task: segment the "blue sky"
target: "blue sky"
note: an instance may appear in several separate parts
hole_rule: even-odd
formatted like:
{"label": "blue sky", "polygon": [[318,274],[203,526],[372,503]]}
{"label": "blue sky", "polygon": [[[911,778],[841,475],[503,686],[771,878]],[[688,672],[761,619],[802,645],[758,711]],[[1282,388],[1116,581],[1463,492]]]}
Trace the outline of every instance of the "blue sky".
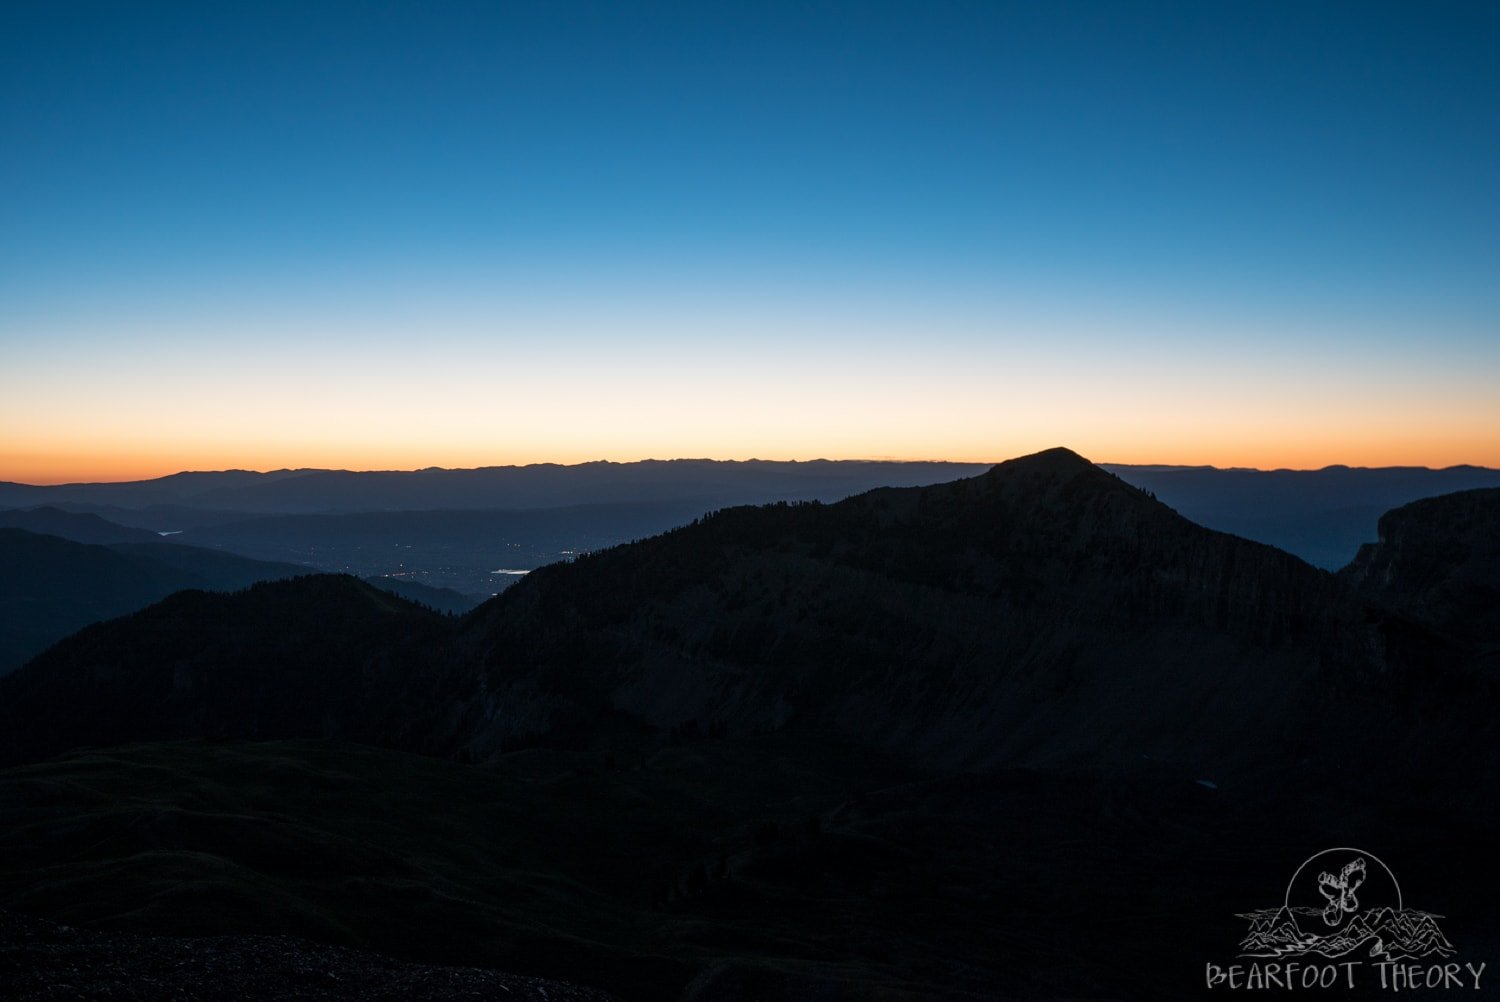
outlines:
{"label": "blue sky", "polygon": [[[1500,462],[1500,411],[1487,401],[1500,379],[1500,60],[1500,8],[1484,4],[345,4],[11,4],[0,15],[0,306],[1,478],[82,476],[107,453],[140,454],[144,473],[191,465],[428,465],[683,454],[794,456],[841,454],[992,458],[1062,442],[1110,460],[1314,465],[1323,462]],[[523,429],[508,405],[483,403],[483,389],[561,378],[551,398],[527,383]],[[625,428],[643,398],[680,402],[680,408]],[[926,408],[903,423],[884,418],[895,394]],[[367,429],[332,427],[327,408],[368,414]],[[185,388],[243,378],[261,382],[220,395]],[[786,418],[752,416],[757,388]],[[853,413],[871,426],[866,441],[836,415]],[[394,428],[412,429],[401,449],[381,453]],[[702,434],[680,434],[689,407]],[[1202,428],[1173,436],[1190,412]]]}

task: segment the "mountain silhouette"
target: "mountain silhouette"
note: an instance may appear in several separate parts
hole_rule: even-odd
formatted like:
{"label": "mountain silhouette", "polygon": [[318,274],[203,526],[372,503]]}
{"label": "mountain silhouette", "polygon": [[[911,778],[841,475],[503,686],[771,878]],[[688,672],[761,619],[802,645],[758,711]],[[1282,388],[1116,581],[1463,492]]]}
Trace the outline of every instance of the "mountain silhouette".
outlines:
{"label": "mountain silhouette", "polygon": [[1459,643],[1494,648],[1500,645],[1500,488],[1457,492],[1404,505],[1381,516],[1378,542],[1365,545],[1343,574],[1365,598],[1385,611],[1403,616]]}
{"label": "mountain silhouette", "polygon": [[1211,467],[1138,466],[1107,464],[1103,468],[1146,490],[1198,524],[1277,546],[1327,570],[1340,570],[1352,561],[1361,545],[1375,541],[1379,517],[1388,510],[1425,498],[1475,489],[1500,487],[1500,470],[1465,465],[1438,469],[1415,467],[1354,468],[1335,465],[1315,470],[1222,469]]}
{"label": "mountain silhouette", "polygon": [[[829,732],[879,744],[926,765],[983,769],[1022,763],[1089,763],[1142,756],[1232,770],[1269,737],[1305,735],[1323,676],[1342,660],[1348,598],[1332,577],[1270,547],[1203,529],[1068,450],[1056,449],[999,465],[980,477],[930,487],[880,489],[832,505],[800,504],[728,509],[666,534],[541,569],[455,625],[427,624],[419,647],[403,647],[416,676],[431,672],[437,691],[394,673],[365,671],[368,636],[323,644],[327,672],[359,690],[346,697],[364,708],[406,704],[432,725],[385,729],[339,712],[334,730],[391,745],[484,758],[530,743],[571,740],[622,724],[659,732],[747,734],[785,729]],[[59,646],[2,693],[23,719],[29,700],[51,703],[43,677],[68,686],[71,724],[61,732],[87,742],[93,717],[112,714],[116,693],[92,707],[81,677],[155,670],[145,652],[174,637],[173,659],[184,658],[215,629],[214,617],[252,605],[266,625],[238,636],[235,656],[247,665],[275,660],[256,645],[285,642],[270,624],[273,610],[327,603],[311,623],[358,623],[368,596],[350,587],[293,582],[238,598],[176,601]],[[224,736],[317,737],[304,717],[282,729],[283,715],[260,715],[237,728],[229,689],[176,690],[173,714],[133,713],[133,740],[193,734],[186,721],[213,719]],[[160,687],[142,687],[138,701],[162,696]],[[25,754],[31,740],[17,733],[15,754]]]}
{"label": "mountain silhouette", "polygon": [[421,712],[424,705],[436,712],[444,700],[433,693],[417,706],[400,701],[401,693],[425,691],[424,666],[449,630],[448,618],[351,577],[316,575],[258,584],[238,593],[181,591],[141,612],[83,629],[5,678],[0,693],[0,757],[31,758],[78,746],[191,737],[336,737],[425,751],[434,726]]}
{"label": "mountain silhouette", "polygon": [[939,462],[832,461],[820,460],[801,462],[682,459],[620,463],[606,462],[406,471],[290,470],[259,473],[243,471],[187,472],[146,481],[45,486],[0,483],[0,505],[19,507],[68,503],[142,508],[154,505],[187,505],[262,514],[405,510],[538,508],[585,504],[696,499],[720,505],[797,498],[838,499],[879,485],[936,483],[983,470],[982,465]]}
{"label": "mountain silhouette", "polygon": [[[140,609],[184,588],[238,589],[255,582],[307,573],[303,567],[257,561],[235,555],[160,542],[152,533],[144,536],[156,542],[116,542],[109,545],[93,545],[7,527],[0,530],[0,674],[13,669],[54,642],[91,623]],[[70,516],[62,520],[48,514],[47,522],[66,521],[71,531],[106,538],[135,540],[136,534],[91,516]]]}
{"label": "mountain silhouette", "polygon": [[967,767],[1147,754],[1211,765],[1251,743],[1299,726],[1300,701],[1328,660],[1344,599],[1330,576],[1269,547],[1203,529],[1068,450],[1056,449],[1001,464],[980,477],[931,487],[877,490],[831,505],[784,505],[726,510],[664,535],[539,570],[463,622],[459,646],[474,657],[487,703],[471,703],[463,727],[481,757],[601,715],[621,713],[656,727],[738,732],[799,726],[873,738],[923,761]]}
{"label": "mountain silhouette", "polygon": [[467,594],[449,588],[435,587],[418,582],[390,576],[373,576],[362,578],[366,583],[437,612],[453,615],[460,615],[471,610],[484,601],[486,596]]}
{"label": "mountain silhouette", "polygon": [[126,527],[109,521],[93,513],[75,513],[52,507],[43,507],[0,511],[0,528],[18,529],[37,534],[53,536],[77,542],[95,544],[109,544],[133,542],[145,543],[160,542],[161,538],[157,533],[142,529]]}
{"label": "mountain silhouette", "polygon": [[[431,621],[407,656],[413,673],[439,688],[422,689],[398,673],[358,671],[368,637],[348,637],[349,662],[331,645],[328,670],[359,690],[347,698],[369,708],[408,702],[427,723],[386,731],[340,714],[338,732],[377,734],[377,743],[483,759],[530,744],[578,741],[622,727],[660,733],[751,734],[785,730],[840,734],[934,768],[1087,765],[1144,758],[1225,774],[1303,758],[1333,762],[1376,733],[1417,762],[1450,753],[1415,707],[1459,700],[1479,713],[1487,680],[1443,660],[1444,640],[1427,629],[1389,626],[1430,621],[1440,607],[1416,553],[1407,554],[1373,594],[1370,574],[1335,577],[1273,548],[1203,528],[1064,448],[1000,464],[979,477],[926,487],[878,489],[834,504],[800,503],[726,509],[661,535],[542,568],[459,621]],[[115,675],[148,668],[136,653],[178,636],[183,656],[213,628],[201,603],[177,602],[107,627],[108,644],[63,644],[27,674],[62,678],[112,662]],[[270,610],[294,606],[280,591],[327,605],[325,621],[359,623],[367,592],[296,582],[223,602],[226,611],[257,602],[267,625],[236,640],[246,658],[275,635]],[[1491,567],[1460,525],[1482,534],[1500,491],[1446,502],[1469,513],[1461,523],[1434,522],[1415,550],[1460,546],[1473,556],[1445,601],[1458,602]],[[150,557],[155,575],[139,589],[176,590],[168,571],[206,577],[193,561],[225,555],[166,544],[138,552],[128,543],[107,558]],[[263,717],[236,729],[232,709],[203,704],[180,719],[213,718],[224,736],[307,737],[324,733],[305,724],[279,729]],[[87,686],[73,684],[70,733],[87,742],[92,714],[111,713],[109,699],[90,711]],[[1390,524],[1402,526],[1448,508],[1424,503]],[[34,697],[1,690],[12,707],[47,698],[39,684]],[[204,689],[187,700],[229,699],[227,691]],[[1457,605],[1440,622],[1480,615]],[[143,723],[132,739],[165,737]],[[27,756],[28,738],[17,736],[12,753]],[[463,601],[428,603],[451,612]]]}

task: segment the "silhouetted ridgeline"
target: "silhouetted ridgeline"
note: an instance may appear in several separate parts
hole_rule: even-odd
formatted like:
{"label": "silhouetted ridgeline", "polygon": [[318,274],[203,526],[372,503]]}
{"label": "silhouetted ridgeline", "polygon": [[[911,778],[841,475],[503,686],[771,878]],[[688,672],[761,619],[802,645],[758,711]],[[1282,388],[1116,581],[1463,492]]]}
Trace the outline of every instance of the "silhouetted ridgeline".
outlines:
{"label": "silhouetted ridgeline", "polygon": [[96,514],[68,512],[58,508],[44,506],[30,509],[16,509],[0,511],[0,528],[15,529],[91,544],[142,543],[161,542],[159,535],[152,531],[120,525],[109,521]]}
{"label": "silhouetted ridgeline", "polygon": [[[5,679],[0,711],[8,735],[0,738],[9,757],[32,757],[76,746],[191,737],[333,737],[428,751],[437,721],[421,711],[440,705],[424,666],[439,655],[450,624],[445,617],[352,578],[322,575],[257,585],[237,594],[184,591],[131,616],[86,628]],[[401,701],[407,692],[426,693],[420,706]]]}
{"label": "silhouetted ridgeline", "polygon": [[[23,663],[53,643],[91,623],[139,609],[185,588],[238,589],[257,581],[272,580],[308,573],[305,567],[263,562],[230,554],[159,542],[113,541],[108,545],[93,545],[17,529],[0,529],[0,676]],[[44,514],[46,526],[95,538],[135,540],[139,537],[95,517],[60,513]],[[143,533],[145,540],[157,539],[154,534]]]}
{"label": "silhouetted ridgeline", "polygon": [[[315,573],[315,568],[291,563],[259,560],[221,551],[163,541],[156,534],[124,528],[93,516],[41,510],[0,513],[19,523],[52,529],[55,535],[0,528],[0,675],[12,670],[57,641],[90,624],[135,611],[184,589],[234,591],[260,581],[278,580]],[[374,585],[441,612],[460,614],[477,606],[481,598],[396,577],[381,576],[368,579]],[[74,539],[106,541],[101,545],[82,545]]]}
{"label": "silhouetted ridgeline", "polygon": [[1360,546],[1376,539],[1377,521],[1384,512],[1419,499],[1472,489],[1500,487],[1500,470],[1469,466],[1434,469],[1415,467],[1358,468],[1331,466],[1316,470],[1221,469],[1208,467],[1134,466],[1106,464],[1104,468],[1143,488],[1196,523],[1279,547],[1325,569],[1336,570],[1351,562]]}
{"label": "silhouetted ridgeline", "polygon": [[595,742],[620,727],[675,732],[745,734],[791,729],[877,742],[915,763],[970,768],[1150,759],[1220,771],[1263,766],[1268,760],[1338,754],[1340,728],[1319,724],[1336,693],[1356,692],[1355,709],[1370,713],[1392,681],[1381,636],[1362,613],[1358,594],[1339,580],[1273,548],[1203,529],[1069,451],[1054,450],[999,465],[981,477],[925,488],[881,489],[841,502],[730,509],[664,535],[543,569],[455,625],[347,579],[317,578],[258,588],[238,597],[188,595],[73,637],[0,689],[0,712],[10,716],[9,756],[27,758],[79,744],[203,735],[264,738],[337,737],[480,759],[532,743]]}
{"label": "silhouetted ridgeline", "polygon": [[695,498],[737,503],[785,498],[839,498],[883,484],[931,484],[982,471],[981,465],[938,462],[811,461],[791,462],[753,460],[741,462],[683,459],[627,463],[595,462],[572,465],[544,464],[473,469],[400,471],[284,470],[267,473],[240,471],[182,473],[149,481],[46,486],[0,483],[0,506],[20,507],[63,504],[112,505],[128,508],[171,505],[255,513],[307,513],[341,511],[528,508]]}
{"label": "silhouetted ridgeline", "polygon": [[484,698],[471,701],[463,736],[481,756],[543,736],[553,727],[618,710],[658,727],[740,732],[800,726],[874,739],[928,762],[974,766],[1147,754],[1212,761],[1261,734],[1298,733],[1308,692],[1325,666],[1346,656],[1340,643],[1348,598],[1328,575],[1269,547],[1202,529],[1065,449],[999,465],[979,478],[926,488],[878,490],[838,504],[733,509],[657,538],[538,571],[521,587],[482,607],[462,625],[461,649],[483,668]]}
{"label": "silhouetted ridgeline", "polygon": [[1379,521],[1379,542],[1362,547],[1356,560],[1342,573],[1369,601],[1394,614],[1405,616],[1455,641],[1481,647],[1493,658],[1500,643],[1500,489],[1466,491],[1419,501],[1386,513]]}

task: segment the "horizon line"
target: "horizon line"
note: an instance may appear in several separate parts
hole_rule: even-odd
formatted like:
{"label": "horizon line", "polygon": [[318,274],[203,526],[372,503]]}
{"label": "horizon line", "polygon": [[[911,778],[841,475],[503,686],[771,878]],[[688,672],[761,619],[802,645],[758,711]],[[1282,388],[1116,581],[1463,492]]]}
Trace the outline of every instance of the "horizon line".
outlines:
{"label": "horizon line", "polygon": [[[219,469],[183,469],[155,476],[142,476],[114,479],[38,481],[0,480],[0,484],[38,489],[150,483],[182,476],[225,474],[235,473],[264,476],[280,473],[296,476],[330,473],[373,474],[461,473],[506,469],[520,470],[542,467],[627,466],[657,463],[777,464],[782,465],[842,464],[937,465],[989,467],[1037,453],[1028,453],[999,460],[909,459],[862,457],[795,459],[777,459],[754,457],[743,459],[684,456],[665,459],[650,457],[634,460],[595,459],[569,463],[551,461],[454,467],[430,466],[407,469],[383,468],[354,469],[345,467],[279,467],[262,470],[234,467]],[[1123,463],[1088,460],[1093,465],[1104,468],[1234,472],[1303,473],[1343,470],[1381,471],[1386,470],[1422,470],[1437,472],[1459,469],[1492,470],[1500,469],[1476,463],[1459,463],[1440,466],[1401,464],[1371,466],[1333,463],[1315,467],[1272,467],[1179,463]]]}

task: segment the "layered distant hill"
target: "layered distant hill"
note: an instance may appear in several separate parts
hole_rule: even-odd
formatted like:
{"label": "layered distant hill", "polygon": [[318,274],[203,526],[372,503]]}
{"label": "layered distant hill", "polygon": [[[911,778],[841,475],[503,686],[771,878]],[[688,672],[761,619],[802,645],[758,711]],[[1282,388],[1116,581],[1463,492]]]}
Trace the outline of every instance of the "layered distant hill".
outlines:
{"label": "layered distant hill", "polygon": [[158,533],[115,523],[92,513],[76,513],[48,506],[27,509],[0,510],[0,528],[21,530],[37,534],[54,536],[82,543],[103,544],[160,542],[162,538]]}
{"label": "layered distant hill", "polygon": [[42,510],[53,523],[70,513],[98,516],[120,527],[148,529],[177,541],[272,561],[289,561],[328,571],[477,596],[466,602],[450,596],[434,604],[459,611],[509,586],[524,572],[583,552],[653,535],[724,506],[785,500],[835,500],[879,486],[929,484],[982,471],[985,467],[965,464],[840,461],[799,462],[676,460],[398,472],[299,471],[184,473],[142,482],[41,487],[0,483],[0,503],[31,508],[8,515],[16,526],[81,539],[78,525],[67,531],[42,525]]}
{"label": "layered distant hill", "polygon": [[[97,545],[11,528],[0,528],[0,675],[18,666],[51,644],[88,624],[140,609],[179,590],[192,588],[232,590],[257,582],[306,574],[306,567],[257,561],[226,553],[160,542],[153,534],[144,534],[149,542],[131,541]],[[87,515],[47,519],[53,529],[78,530],[93,537],[135,539],[131,533]]]}
{"label": "layered distant hill", "polygon": [[[324,569],[380,576],[400,569],[374,550],[414,544],[407,537],[432,533],[420,516],[388,525],[367,521],[336,526],[328,515],[422,512],[429,523],[442,511],[488,512],[493,525],[479,530],[525,552],[527,569],[557,560],[568,551],[606,546],[660,532],[709,511],[733,505],[805,500],[832,502],[876,487],[928,485],[979,474],[988,468],[977,464],[843,461],[805,462],[674,460],[619,463],[363,472],[319,470],[192,472],[139,482],[45,486],[0,483],[0,507],[51,508],[98,515],[120,526],[193,534],[193,542],[267,559],[309,561]],[[1500,486],[1500,471],[1468,466],[1443,469],[1330,467],[1309,471],[1110,465],[1104,467],[1200,524],[1279,547],[1330,571],[1346,566],[1362,544],[1375,541],[1377,519],[1384,511],[1415,500],[1468,489]],[[425,584],[484,594],[499,590],[476,566],[453,571],[446,543],[410,555]],[[225,526],[267,516],[317,515],[323,522],[270,522],[221,530]],[[551,517],[534,514],[546,509],[571,509]]]}
{"label": "layered distant hill", "polygon": [[185,530],[171,538],[185,543],[230,551],[265,560],[293,561],[326,570],[448,588],[479,597],[466,608],[505,589],[532,568],[569,559],[576,554],[654,535],[692,520],[708,510],[702,501],[653,501],[493,511],[473,510],[403,511],[263,516]]}
{"label": "layered distant hill", "polygon": [[0,506],[107,505],[138,510],[154,506],[180,506],[260,514],[452,509],[521,509],[586,504],[696,499],[713,506],[787,499],[833,500],[877,486],[931,484],[983,471],[983,465],[936,462],[811,461],[807,462],[679,460],[624,463],[600,462],[571,465],[544,464],[471,469],[400,471],[285,470],[263,473],[241,471],[181,473],[148,481],[47,486],[0,483]]}
{"label": "layered distant hill", "polygon": [[[51,508],[0,511],[0,675],[12,670],[56,641],[89,624],[143,608],[177,591],[188,589],[234,591],[256,583],[315,573],[313,563],[252,559],[219,549],[184,545],[180,533],[164,539],[156,533],[117,525],[92,514],[73,513]],[[471,610],[482,598],[379,573],[369,579],[373,585],[440,612],[457,614]]]}
{"label": "layered distant hill", "polygon": [[1472,489],[1500,487],[1500,470],[1469,466],[1434,469],[1415,467],[1363,468],[1332,466],[1317,470],[1263,470],[1202,467],[1136,466],[1105,464],[1104,468],[1152,494],[1188,518],[1205,526],[1277,546],[1325,569],[1336,570],[1351,562],[1361,545],[1376,541],[1378,519],[1386,511],[1419,499]]}

